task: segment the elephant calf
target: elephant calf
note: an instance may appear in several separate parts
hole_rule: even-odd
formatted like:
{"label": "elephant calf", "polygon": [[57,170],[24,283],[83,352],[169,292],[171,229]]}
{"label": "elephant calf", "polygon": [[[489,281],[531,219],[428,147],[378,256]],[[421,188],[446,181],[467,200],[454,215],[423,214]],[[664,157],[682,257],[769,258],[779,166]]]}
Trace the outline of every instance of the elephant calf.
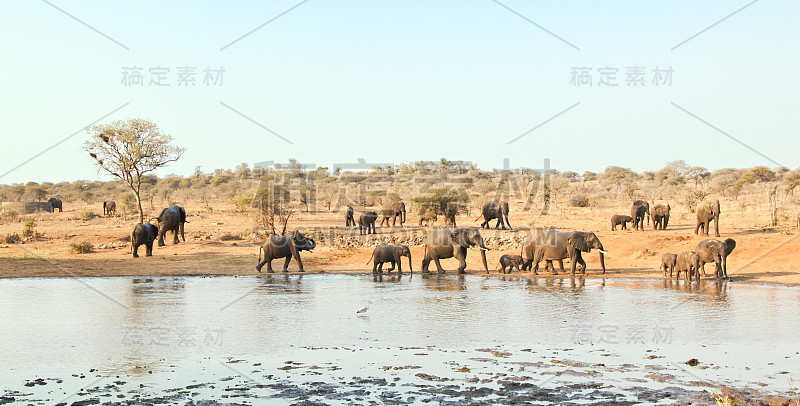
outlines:
{"label": "elephant calf", "polygon": [[631,216],[617,214],[612,216],[611,221],[611,231],[615,231],[617,226],[621,226],[622,231],[627,229],[627,223],[633,220]]}
{"label": "elephant calf", "polygon": [[408,246],[396,244],[380,244],[374,248],[372,255],[367,264],[371,261],[373,261],[373,274],[382,273],[382,269],[383,263],[389,262],[392,266],[386,272],[390,272],[394,270],[396,264],[398,273],[402,274],[402,269],[401,260],[403,256],[408,257],[409,271],[413,273],[410,250]]}
{"label": "elephant calf", "polygon": [[693,251],[682,251],[677,256],[675,268],[676,272],[676,279],[680,279],[681,272],[685,272],[685,279],[690,282],[693,272],[695,277],[696,281],[700,281],[699,258],[697,253]]}
{"label": "elephant calf", "polygon": [[663,253],[661,261],[661,267],[664,272],[664,276],[667,277],[667,270],[669,270],[669,277],[671,278],[676,265],[677,258],[677,254],[667,253]]}
{"label": "elephant calf", "polygon": [[375,223],[377,219],[378,215],[376,212],[372,211],[361,213],[358,221],[359,231],[360,235],[369,234],[375,234]]}
{"label": "elephant calf", "polygon": [[502,272],[504,274],[511,273],[513,267],[517,269],[517,271],[521,271],[521,267],[524,261],[521,255],[502,255],[499,261],[499,265],[498,272]]}
{"label": "elephant calf", "polygon": [[146,245],[146,256],[152,256],[153,244],[158,235],[158,229],[155,225],[148,223],[140,223],[135,226],[130,237],[131,247],[131,251],[133,258],[138,258],[138,247],[142,245]]}
{"label": "elephant calf", "polygon": [[[271,261],[275,258],[286,258],[282,272],[288,272],[288,265],[293,256],[298,264],[300,273],[305,271],[299,253],[300,251],[305,250],[312,251],[316,246],[315,241],[311,238],[303,236],[299,231],[294,231],[291,236],[279,235],[272,235],[268,237],[260,248],[259,253],[259,262],[256,267],[257,271],[261,272],[262,267],[266,264],[268,273],[274,272],[271,266]],[[264,254],[264,260],[261,259],[262,250]]]}

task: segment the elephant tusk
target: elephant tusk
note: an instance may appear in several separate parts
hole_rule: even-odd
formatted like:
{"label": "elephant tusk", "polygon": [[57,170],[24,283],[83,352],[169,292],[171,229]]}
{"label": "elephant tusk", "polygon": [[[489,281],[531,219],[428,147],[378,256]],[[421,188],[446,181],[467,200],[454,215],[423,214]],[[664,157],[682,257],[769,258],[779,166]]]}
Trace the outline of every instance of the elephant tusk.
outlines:
{"label": "elephant tusk", "polygon": [[482,250],[485,251],[489,251],[489,250],[488,248],[478,247]]}
{"label": "elephant tusk", "polygon": [[608,255],[608,252],[603,250],[597,250],[600,252],[606,255]]}

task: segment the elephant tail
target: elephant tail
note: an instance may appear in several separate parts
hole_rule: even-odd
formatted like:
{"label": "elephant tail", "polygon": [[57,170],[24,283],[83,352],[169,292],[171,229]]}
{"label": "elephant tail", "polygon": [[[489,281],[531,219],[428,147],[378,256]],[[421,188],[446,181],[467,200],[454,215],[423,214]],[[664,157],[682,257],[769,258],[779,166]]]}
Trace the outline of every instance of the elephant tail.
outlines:
{"label": "elephant tail", "polygon": [[260,264],[261,261],[261,255],[263,250],[263,246],[260,246],[259,249],[259,258],[258,260]]}
{"label": "elephant tail", "polygon": [[482,216],[483,218],[483,214],[481,214],[473,221],[477,221],[481,219]]}
{"label": "elephant tail", "polygon": [[368,265],[371,262],[374,257],[374,250],[370,258],[366,264],[364,265]]}

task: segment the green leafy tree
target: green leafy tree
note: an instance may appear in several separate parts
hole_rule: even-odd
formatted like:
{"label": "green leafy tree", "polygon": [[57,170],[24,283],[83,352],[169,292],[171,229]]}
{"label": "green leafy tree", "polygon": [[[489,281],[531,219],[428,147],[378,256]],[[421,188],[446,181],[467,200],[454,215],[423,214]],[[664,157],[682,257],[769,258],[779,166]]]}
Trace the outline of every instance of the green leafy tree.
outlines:
{"label": "green leafy tree", "polygon": [[141,189],[147,175],[164,166],[179,159],[182,155],[185,149],[172,145],[173,137],[163,133],[153,122],[143,119],[130,119],[126,121],[117,121],[107,124],[93,126],[87,130],[91,138],[85,143],[85,149],[100,168],[123,181],[132,191],[136,199],[140,216],[140,222],[144,222],[144,214],[141,202]]}

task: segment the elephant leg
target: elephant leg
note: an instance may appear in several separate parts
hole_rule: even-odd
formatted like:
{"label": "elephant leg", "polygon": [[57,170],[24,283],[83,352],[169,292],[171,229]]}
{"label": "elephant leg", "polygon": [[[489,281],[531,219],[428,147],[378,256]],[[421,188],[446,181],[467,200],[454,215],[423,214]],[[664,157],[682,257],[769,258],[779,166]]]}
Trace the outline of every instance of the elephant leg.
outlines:
{"label": "elephant leg", "polygon": [[377,273],[380,274],[384,273],[383,272],[382,270],[383,262],[380,262],[378,265],[377,269]]}
{"label": "elephant leg", "polygon": [[702,269],[703,276],[707,276],[707,275],[704,268],[705,262],[702,262],[700,266],[701,266],[701,271]]}
{"label": "elephant leg", "polygon": [[458,255],[456,255],[456,257],[459,262],[458,273],[461,274],[465,273],[466,265],[466,248],[461,247],[458,251]]}
{"label": "elephant leg", "polygon": [[728,278],[727,271],[727,259],[724,255],[722,258],[722,269],[724,277],[725,278],[727,279]]}
{"label": "elephant leg", "polygon": [[166,232],[165,230],[159,230],[158,241],[158,246],[161,247],[165,246],[164,239]]}
{"label": "elephant leg", "polygon": [[429,273],[429,271],[428,269],[431,259],[427,257],[424,257],[422,261],[422,273]]}
{"label": "elephant leg", "polygon": [[391,264],[390,268],[386,271],[388,272],[391,272],[395,270],[396,263],[395,262],[395,261],[390,261],[389,263]]}
{"label": "elephant leg", "polygon": [[436,255],[433,259],[437,268],[437,272],[440,274],[446,273],[445,272],[441,266],[439,257],[437,256]]}
{"label": "elephant leg", "polygon": [[576,270],[577,264],[577,255],[574,254],[570,257],[571,261],[571,275],[574,275]]}
{"label": "elephant leg", "polygon": [[153,246],[152,242],[146,244],[146,256],[152,256],[152,252]]}
{"label": "elephant leg", "polygon": [[274,271],[271,265],[272,258],[271,256],[269,257],[265,257],[264,261],[267,265],[267,272],[270,273],[274,273]]}
{"label": "elephant leg", "polygon": [[288,266],[291,260],[291,255],[286,257],[282,272],[288,272]]}
{"label": "elephant leg", "polygon": [[173,231],[173,242],[174,244],[178,244],[179,243],[178,234],[178,228],[175,228]]}
{"label": "elephant leg", "polygon": [[[566,271],[565,270],[563,263],[563,259],[559,259],[558,261],[560,270],[562,273]],[[555,271],[555,269],[553,266],[553,274],[558,274]]]}
{"label": "elephant leg", "polygon": [[134,258],[138,258],[138,244],[133,243],[132,257]]}
{"label": "elephant leg", "polygon": [[373,262],[373,268],[372,273],[374,274],[378,273],[378,267],[379,263],[377,260]]}
{"label": "elephant leg", "polygon": [[583,256],[578,256],[577,260],[579,264],[581,267],[581,273],[584,274],[586,273],[587,266],[585,260],[581,257]]}

